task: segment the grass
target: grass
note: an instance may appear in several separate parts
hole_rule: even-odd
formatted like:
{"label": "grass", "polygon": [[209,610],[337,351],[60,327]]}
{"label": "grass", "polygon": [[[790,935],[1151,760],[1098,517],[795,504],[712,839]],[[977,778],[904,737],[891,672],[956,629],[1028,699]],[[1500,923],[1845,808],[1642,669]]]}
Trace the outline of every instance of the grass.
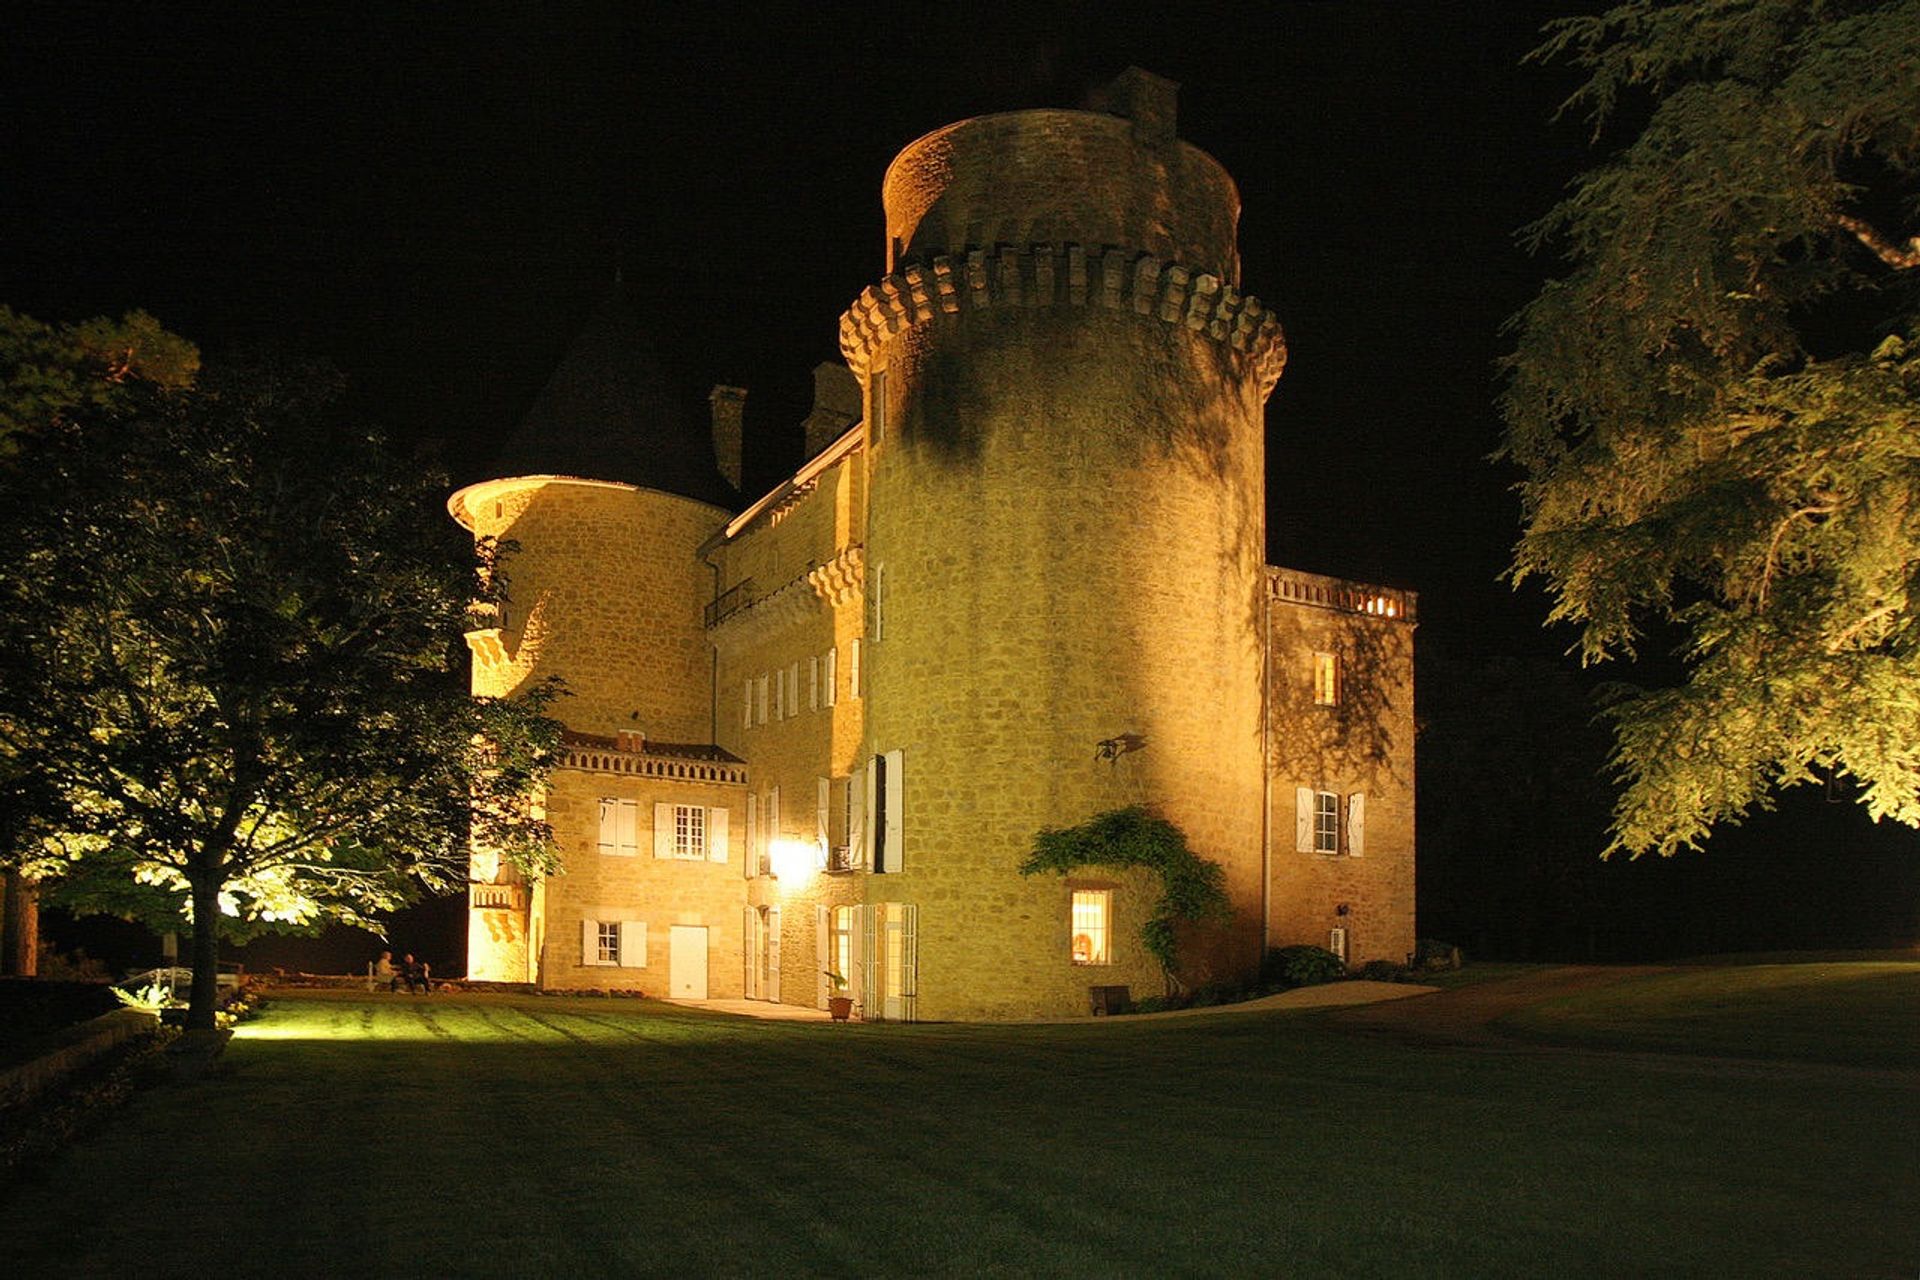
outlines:
{"label": "grass", "polygon": [[1283,1013],[1043,1027],[875,1026],[752,1022],[645,1003],[477,996],[420,998],[352,995],[283,997],[235,1037],[226,1078],[157,1088],[0,1204],[0,1270],[19,1275],[470,1275],[1005,1274],[1398,1276],[1910,1275],[1920,1239],[1911,1207],[1920,1194],[1910,1138],[1920,1120],[1915,1079],[1811,1065],[1728,1073],[1710,1061],[1415,1049],[1342,1034],[1312,1014]]}
{"label": "grass", "polygon": [[1909,961],[1823,961],[1808,963],[1749,963],[1683,968],[1531,1006],[1501,1020],[1499,1029],[1551,1042],[1611,1048],[1824,1062],[1920,1070],[1920,963]]}

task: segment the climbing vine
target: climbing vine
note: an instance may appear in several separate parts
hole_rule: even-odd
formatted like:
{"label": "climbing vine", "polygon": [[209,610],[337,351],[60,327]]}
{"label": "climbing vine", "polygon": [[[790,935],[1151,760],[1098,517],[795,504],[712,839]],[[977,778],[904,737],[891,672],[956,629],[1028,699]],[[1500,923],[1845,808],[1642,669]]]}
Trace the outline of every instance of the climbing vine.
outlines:
{"label": "climbing vine", "polygon": [[1177,925],[1181,922],[1224,921],[1230,918],[1230,905],[1224,886],[1224,870],[1219,864],[1194,854],[1178,826],[1138,805],[1099,813],[1074,827],[1042,829],[1035,837],[1033,850],[1018,868],[1025,876],[1048,871],[1063,875],[1084,866],[1143,867],[1159,873],[1163,890],[1140,934],[1144,947],[1161,965],[1170,986],[1177,980]]}

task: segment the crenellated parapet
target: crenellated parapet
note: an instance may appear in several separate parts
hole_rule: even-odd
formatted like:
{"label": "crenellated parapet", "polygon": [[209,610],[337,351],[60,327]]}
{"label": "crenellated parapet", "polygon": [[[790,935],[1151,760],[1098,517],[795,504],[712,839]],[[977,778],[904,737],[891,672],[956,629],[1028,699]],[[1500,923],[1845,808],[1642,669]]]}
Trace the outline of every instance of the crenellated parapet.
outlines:
{"label": "crenellated parapet", "polygon": [[970,250],[963,256],[936,255],[926,262],[912,262],[863,291],[841,319],[840,345],[848,365],[864,382],[876,351],[903,331],[969,310],[1081,307],[1133,314],[1150,322],[1183,328],[1246,355],[1264,395],[1270,393],[1285,367],[1287,351],[1280,321],[1254,297],[1241,293],[1217,276],[1133,250],[1109,247],[1090,251],[1077,244],[1039,244]]}

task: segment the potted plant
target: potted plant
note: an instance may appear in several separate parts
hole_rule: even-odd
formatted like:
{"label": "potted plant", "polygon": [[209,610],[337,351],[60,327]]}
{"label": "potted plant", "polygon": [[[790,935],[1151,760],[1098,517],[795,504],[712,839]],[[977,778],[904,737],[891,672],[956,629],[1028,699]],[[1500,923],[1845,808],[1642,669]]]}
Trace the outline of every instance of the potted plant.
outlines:
{"label": "potted plant", "polygon": [[851,996],[847,992],[847,983],[843,976],[832,970],[824,970],[824,974],[829,979],[830,989],[828,1000],[828,1008],[833,1021],[844,1022],[849,1020],[853,1003]]}

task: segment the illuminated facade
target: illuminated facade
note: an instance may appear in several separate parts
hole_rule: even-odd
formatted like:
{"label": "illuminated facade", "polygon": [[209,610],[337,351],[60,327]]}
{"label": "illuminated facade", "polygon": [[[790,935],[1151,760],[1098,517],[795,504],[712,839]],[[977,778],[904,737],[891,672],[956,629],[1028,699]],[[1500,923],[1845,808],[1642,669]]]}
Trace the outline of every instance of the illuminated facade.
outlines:
{"label": "illuminated facade", "polygon": [[887,271],[841,319],[842,364],[818,369],[804,466],[734,515],[725,494],[739,479],[741,391],[715,388],[711,440],[673,429],[623,312],[603,311],[536,404],[507,477],[461,490],[450,507],[474,533],[515,539],[509,606],[472,634],[475,692],[504,694],[553,672],[568,680],[569,752],[547,799],[566,872],[530,890],[477,856],[468,961],[475,978],[821,1006],[846,993],[864,1018],[1014,1018],[1087,1012],[1090,986],[1162,987],[1138,932],[1159,890],[1138,872],[1024,878],[1016,870],[1037,831],[1126,805],[1150,805],[1225,869],[1234,922],[1191,940],[1189,980],[1245,974],[1267,944],[1329,944],[1352,960],[1403,959],[1413,944],[1412,596],[1264,565],[1264,405],[1286,359],[1279,323],[1239,287],[1237,191],[1216,161],[1174,137],[1173,85],[1134,70],[1088,111],[1022,111],[963,121],[910,144],[886,173]]}

